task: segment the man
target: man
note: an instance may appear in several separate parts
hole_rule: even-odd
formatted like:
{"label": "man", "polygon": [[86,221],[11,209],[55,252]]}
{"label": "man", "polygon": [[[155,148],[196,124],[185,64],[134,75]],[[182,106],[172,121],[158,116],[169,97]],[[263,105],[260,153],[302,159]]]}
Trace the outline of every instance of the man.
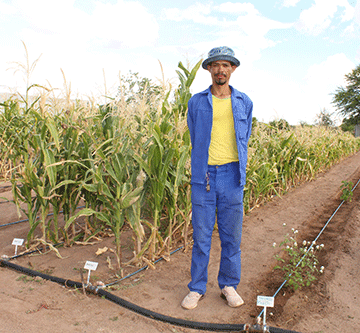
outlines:
{"label": "man", "polygon": [[193,96],[188,102],[188,125],[191,137],[192,149],[191,157],[192,213],[193,237],[194,243],[192,252],[191,275],[191,281],[188,285],[190,292],[184,299],[181,304],[184,309],[194,309],[206,291],[209,258],[212,234],[216,218],[221,242],[221,258],[218,279],[218,284],[221,290],[221,295],[231,307],[237,307],[245,303],[236,291],[241,276],[241,253],[240,248],[242,228],[243,208],[243,193],[247,160],[247,146],[251,131],[253,104],[247,95],[234,89],[229,83],[231,75],[240,64],[232,49],[225,47],[217,47],[210,51],[206,60],[202,63],[202,67],[210,72],[213,84],[206,90]]}

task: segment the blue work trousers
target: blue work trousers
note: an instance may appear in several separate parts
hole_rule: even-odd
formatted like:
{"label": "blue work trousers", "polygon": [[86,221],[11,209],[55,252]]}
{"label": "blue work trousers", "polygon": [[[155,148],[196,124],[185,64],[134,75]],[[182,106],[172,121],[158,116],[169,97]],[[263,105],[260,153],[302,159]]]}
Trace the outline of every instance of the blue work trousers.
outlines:
{"label": "blue work trousers", "polygon": [[214,229],[215,219],[217,215],[218,230],[221,242],[221,256],[220,267],[218,275],[218,282],[220,289],[230,285],[236,289],[240,281],[241,273],[241,252],[240,248],[242,231],[243,209],[243,192],[244,186],[240,185],[240,175],[238,162],[231,163],[217,166],[208,166],[208,183],[210,187],[209,192],[206,184],[192,184],[192,192],[191,196],[192,204],[192,214],[193,236],[194,243],[192,252],[191,273],[192,280],[188,285],[190,291],[194,291],[205,295],[208,276],[208,268],[212,234]]}

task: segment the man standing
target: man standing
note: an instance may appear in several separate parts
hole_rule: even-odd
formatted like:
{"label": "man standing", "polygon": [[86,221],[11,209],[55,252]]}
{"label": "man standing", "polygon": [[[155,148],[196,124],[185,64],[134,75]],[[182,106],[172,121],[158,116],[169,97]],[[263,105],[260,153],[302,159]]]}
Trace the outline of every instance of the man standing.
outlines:
{"label": "man standing", "polygon": [[193,244],[191,270],[191,281],[188,285],[190,292],[182,301],[181,306],[186,309],[194,309],[206,291],[209,258],[212,234],[216,218],[221,242],[221,258],[218,276],[218,284],[221,290],[221,295],[231,307],[237,307],[245,303],[236,291],[241,276],[241,252],[240,248],[242,228],[243,208],[243,191],[246,177],[247,153],[247,146],[251,131],[253,103],[246,94],[238,91],[229,85],[230,76],[240,64],[232,49],[225,47],[217,47],[210,51],[206,60],[202,63],[202,67],[210,72],[212,80],[212,85],[204,91],[193,96],[188,102],[188,125],[192,142],[191,164],[192,206]]}

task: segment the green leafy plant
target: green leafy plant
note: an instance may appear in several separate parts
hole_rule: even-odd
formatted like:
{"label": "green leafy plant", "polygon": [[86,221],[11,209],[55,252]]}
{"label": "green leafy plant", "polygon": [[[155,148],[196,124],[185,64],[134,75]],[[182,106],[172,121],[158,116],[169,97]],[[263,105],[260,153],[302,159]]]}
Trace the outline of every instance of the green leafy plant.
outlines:
{"label": "green leafy plant", "polygon": [[341,191],[342,189],[342,194],[340,198],[342,200],[348,201],[351,202],[352,200],[353,194],[352,190],[353,186],[353,183],[350,181],[342,181],[342,185],[340,187]]}
{"label": "green leafy plant", "polygon": [[[279,244],[282,254],[276,254],[275,257],[280,264],[273,268],[283,270],[286,281],[286,285],[293,289],[294,291],[302,287],[307,287],[318,278],[316,276],[324,271],[324,267],[322,266],[318,269],[319,262],[317,256],[318,252],[325,246],[322,244],[317,246],[315,242],[306,241],[305,239],[300,245],[296,240],[297,230],[292,229],[293,236],[285,235],[284,240]],[[277,246],[274,242],[273,247]]]}

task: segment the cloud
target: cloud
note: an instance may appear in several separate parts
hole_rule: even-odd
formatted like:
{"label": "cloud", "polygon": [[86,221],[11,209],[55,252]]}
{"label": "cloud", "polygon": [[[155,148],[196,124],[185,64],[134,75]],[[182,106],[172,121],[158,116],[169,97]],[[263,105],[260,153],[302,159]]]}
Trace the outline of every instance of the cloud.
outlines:
{"label": "cloud", "polygon": [[[32,76],[31,81],[38,84],[47,85],[47,79],[53,87],[61,88],[63,84],[63,79],[60,69],[64,71],[66,78],[72,85],[74,93],[89,93],[94,87],[103,85],[103,68],[105,69],[108,80],[116,83],[119,69],[125,72],[131,69],[136,71],[145,70],[143,64],[148,64],[154,68],[158,69],[157,61],[148,54],[142,54],[141,58],[137,57],[143,47],[150,49],[154,46],[158,37],[159,27],[153,15],[149,13],[145,7],[136,1],[119,0],[106,4],[98,0],[86,1],[87,8],[79,7],[74,0],[49,1],[45,0],[18,0],[6,1],[7,5],[0,1],[1,15],[6,11],[8,24],[13,26],[11,38],[4,35],[0,60],[0,67],[2,79],[9,87],[17,87],[23,90],[23,78],[19,71],[15,76],[13,69],[5,70],[14,66],[9,63],[9,59],[16,62],[25,62],[24,51],[21,40],[25,42],[30,58],[30,63],[42,55]],[[128,56],[135,47],[137,51],[135,56]],[[149,71],[142,75],[149,75]]]}
{"label": "cloud", "polygon": [[339,8],[343,8],[343,12],[341,18],[342,22],[346,22],[352,20],[354,16],[354,8],[349,4],[347,0],[315,0],[315,3],[308,9],[302,11],[298,20],[295,25],[296,28],[301,31],[307,33],[311,35],[318,35],[327,29],[331,24],[333,19]]}
{"label": "cloud", "polygon": [[295,7],[300,0],[283,0],[283,2],[281,6],[284,7],[288,8],[291,7]]}
{"label": "cloud", "polygon": [[132,1],[119,0],[114,3],[104,3],[95,0],[89,3],[94,7],[90,14],[79,8],[74,6],[75,0],[47,1],[49,0],[13,0],[10,8],[6,7],[7,11],[17,16],[21,16],[27,26],[29,33],[42,34],[59,37],[63,40],[78,40],[85,41],[91,44],[95,41],[103,40],[106,45],[116,48],[123,47],[134,47],[154,44],[158,37],[158,24],[154,17],[149,13],[145,7],[138,2]]}
{"label": "cloud", "polygon": [[89,25],[91,33],[98,38],[103,38],[111,42],[116,42],[130,47],[143,46],[148,46],[153,45],[158,37],[158,30],[159,30],[157,22],[153,16],[147,12],[146,8],[138,2],[130,1],[123,1],[120,0],[115,4],[96,2],[95,8],[92,14],[92,21]]}
{"label": "cloud", "polygon": [[340,53],[333,55],[329,56],[326,60],[318,64],[310,66],[305,77],[307,84],[317,88],[317,90],[321,87],[326,90],[335,85],[339,85],[343,84],[345,78],[345,74],[349,73],[354,67],[354,63],[348,59],[344,53]]}
{"label": "cloud", "polygon": [[317,114],[320,109],[324,108],[331,112],[335,111],[335,109],[331,102],[332,100],[332,95],[338,87],[345,84],[345,75],[352,71],[355,66],[353,62],[347,58],[347,56],[343,53],[339,53],[330,56],[321,63],[310,66],[304,79],[304,85],[306,93],[306,97],[312,104],[312,106],[317,106]]}
{"label": "cloud", "polygon": [[211,48],[217,45],[228,45],[232,47],[237,54],[241,55],[242,59],[247,58],[250,63],[260,58],[260,51],[269,47],[272,47],[278,43],[266,37],[266,35],[270,30],[277,29],[287,29],[291,27],[293,23],[284,23],[266,18],[250,3],[239,3],[227,2],[216,6],[209,4],[203,4],[197,3],[185,9],[181,9],[175,8],[163,10],[163,18],[178,22],[187,20],[202,24],[211,27],[218,27],[218,29],[213,29],[211,35],[211,41],[207,41],[202,35],[202,40],[190,47],[197,49],[202,52]]}
{"label": "cloud", "polygon": [[278,29],[287,28],[291,26],[290,24],[272,20],[265,17],[250,3],[237,3],[228,2],[215,6],[208,4],[197,3],[182,10],[177,8],[165,9],[163,11],[163,15],[165,19],[179,22],[187,20],[193,21],[195,23],[200,23],[211,26],[215,25],[224,28],[235,28],[243,31],[247,34],[250,35],[259,31],[263,34],[272,29]]}
{"label": "cloud", "polygon": [[356,23],[357,24],[360,26],[360,1],[358,0],[354,10],[355,11],[354,14],[354,20]]}
{"label": "cloud", "polygon": [[176,8],[163,9],[162,14],[164,19],[178,22],[188,20],[198,23],[209,25],[217,25],[220,23],[217,18],[210,16],[209,15],[212,9],[212,5],[210,4],[196,3],[183,10]]}
{"label": "cloud", "polygon": [[250,15],[259,15],[259,11],[255,8],[253,4],[249,3],[238,3],[226,2],[226,3],[219,4],[221,5],[215,7],[215,10],[219,10],[220,12],[233,14],[234,15],[243,15],[241,14]]}
{"label": "cloud", "polygon": [[309,123],[313,123],[317,114],[324,108],[330,112],[334,112],[335,110],[332,104],[332,94],[338,86],[345,84],[345,74],[349,73],[354,67],[354,63],[348,59],[345,54],[341,53],[329,56],[323,61],[307,68],[305,76],[297,78],[289,74],[272,71],[271,68],[265,70],[254,68],[250,71],[246,68],[239,68],[239,73],[235,72],[231,78],[233,86],[248,94],[254,103],[254,116],[260,120],[266,122],[282,118],[286,119],[290,124],[294,125],[302,121]]}

